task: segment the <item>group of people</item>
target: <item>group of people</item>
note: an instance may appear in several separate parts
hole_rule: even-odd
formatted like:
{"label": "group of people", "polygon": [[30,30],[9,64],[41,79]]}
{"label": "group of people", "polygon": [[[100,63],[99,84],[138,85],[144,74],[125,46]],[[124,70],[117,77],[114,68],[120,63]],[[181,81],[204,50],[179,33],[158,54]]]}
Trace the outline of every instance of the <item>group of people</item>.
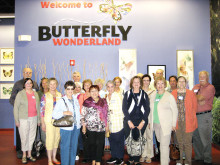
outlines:
{"label": "group of people", "polygon": [[[191,90],[186,88],[187,81],[184,76],[170,76],[169,83],[163,76],[163,70],[157,70],[153,82],[148,74],[139,74],[130,80],[130,90],[124,91],[120,86],[122,82],[121,77],[116,77],[105,84],[104,80],[98,79],[93,82],[89,79],[80,82],[81,77],[79,72],[73,72],[73,80],[67,81],[64,86],[65,92],[63,95],[57,91],[58,81],[54,78],[42,78],[39,91],[37,84],[31,79],[32,75],[32,70],[26,67],[23,71],[23,79],[16,82],[13,88],[10,102],[14,107],[14,115],[16,127],[16,146],[17,156],[22,158],[22,163],[26,163],[29,161],[36,161],[31,152],[36,135],[37,127],[40,126],[42,135],[40,136],[45,143],[48,160],[48,165],[58,164],[67,165],[74,165],[78,154],[78,143],[82,138],[83,150],[83,163],[92,163],[92,165],[100,165],[102,158],[104,149],[105,137],[107,137],[110,143],[111,153],[111,158],[106,162],[118,165],[124,164],[129,165],[133,164],[138,165],[142,162],[151,163],[154,156],[153,140],[155,131],[157,141],[159,142],[160,156],[160,165],[169,165],[169,148],[172,130],[175,134],[180,152],[180,159],[176,163],[177,165],[188,164],[192,164],[192,138],[196,161],[203,161],[208,164],[212,162],[211,147],[211,143],[212,117],[211,113],[213,100],[215,93],[215,88],[208,82],[209,78],[208,72],[202,70],[199,74],[199,83]],[[142,154],[135,156],[130,154],[128,160],[124,163],[124,147],[125,141],[130,135],[132,133],[133,139],[138,139],[142,135],[146,140]],[[66,115],[73,115],[74,122],[72,127],[53,127],[53,121]],[[57,150],[60,143],[60,152],[61,162],[57,160]],[[185,156],[185,161],[183,161],[183,153]],[[103,89],[106,84],[106,90]]]}

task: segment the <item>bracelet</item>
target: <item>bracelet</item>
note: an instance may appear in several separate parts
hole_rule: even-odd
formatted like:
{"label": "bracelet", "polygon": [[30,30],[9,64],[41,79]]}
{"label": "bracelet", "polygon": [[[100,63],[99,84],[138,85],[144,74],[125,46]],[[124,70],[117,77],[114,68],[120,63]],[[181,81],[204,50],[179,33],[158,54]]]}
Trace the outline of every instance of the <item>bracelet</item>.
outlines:
{"label": "bracelet", "polygon": [[145,121],[143,119],[142,123],[145,124]]}

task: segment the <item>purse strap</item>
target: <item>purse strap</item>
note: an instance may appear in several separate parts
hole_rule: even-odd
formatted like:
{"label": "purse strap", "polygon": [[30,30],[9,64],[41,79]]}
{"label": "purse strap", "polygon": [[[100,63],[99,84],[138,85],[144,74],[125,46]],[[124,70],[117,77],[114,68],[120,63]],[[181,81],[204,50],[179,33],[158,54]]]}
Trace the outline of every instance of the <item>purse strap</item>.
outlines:
{"label": "purse strap", "polygon": [[67,109],[68,112],[69,110],[68,106],[64,98],[62,98],[64,102]]}

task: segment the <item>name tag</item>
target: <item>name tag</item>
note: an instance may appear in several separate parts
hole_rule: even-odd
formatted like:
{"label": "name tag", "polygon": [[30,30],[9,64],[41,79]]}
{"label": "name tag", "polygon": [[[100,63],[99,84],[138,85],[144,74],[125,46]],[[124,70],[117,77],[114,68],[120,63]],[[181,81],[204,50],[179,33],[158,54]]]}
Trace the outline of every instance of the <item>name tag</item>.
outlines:
{"label": "name tag", "polygon": [[32,96],[33,99],[35,99],[35,96]]}
{"label": "name tag", "polygon": [[179,101],[180,100],[183,100],[183,96],[178,96]]}
{"label": "name tag", "polygon": [[111,104],[117,103],[116,102],[116,100],[111,100]]}
{"label": "name tag", "polygon": [[198,89],[196,89],[195,88],[194,93],[197,93],[198,91]]}
{"label": "name tag", "polygon": [[155,99],[155,102],[159,102],[161,100],[159,99]]}

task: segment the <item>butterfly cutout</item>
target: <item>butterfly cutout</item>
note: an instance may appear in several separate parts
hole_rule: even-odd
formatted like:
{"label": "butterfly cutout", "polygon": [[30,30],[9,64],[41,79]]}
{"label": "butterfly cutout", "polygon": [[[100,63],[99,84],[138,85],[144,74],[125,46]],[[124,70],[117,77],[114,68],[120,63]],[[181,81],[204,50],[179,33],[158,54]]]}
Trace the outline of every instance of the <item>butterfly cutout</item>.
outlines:
{"label": "butterfly cutout", "polygon": [[13,59],[13,52],[3,52],[3,59]]}
{"label": "butterfly cutout", "polygon": [[113,0],[107,0],[105,1],[109,3],[107,4],[100,4],[99,7],[99,12],[101,12],[106,13],[111,15],[115,23],[115,24],[122,19],[122,15],[121,14],[127,15],[125,14],[127,14],[131,11],[132,5],[133,4],[127,3],[123,5],[119,5],[117,6],[115,5]]}
{"label": "butterfly cutout", "polygon": [[11,70],[7,71],[3,69],[4,78],[5,77],[11,77],[13,72],[13,70]]}
{"label": "butterfly cutout", "polygon": [[8,90],[6,87],[3,87],[3,93],[4,95],[9,94],[10,96],[12,92],[12,88],[11,86]]}

